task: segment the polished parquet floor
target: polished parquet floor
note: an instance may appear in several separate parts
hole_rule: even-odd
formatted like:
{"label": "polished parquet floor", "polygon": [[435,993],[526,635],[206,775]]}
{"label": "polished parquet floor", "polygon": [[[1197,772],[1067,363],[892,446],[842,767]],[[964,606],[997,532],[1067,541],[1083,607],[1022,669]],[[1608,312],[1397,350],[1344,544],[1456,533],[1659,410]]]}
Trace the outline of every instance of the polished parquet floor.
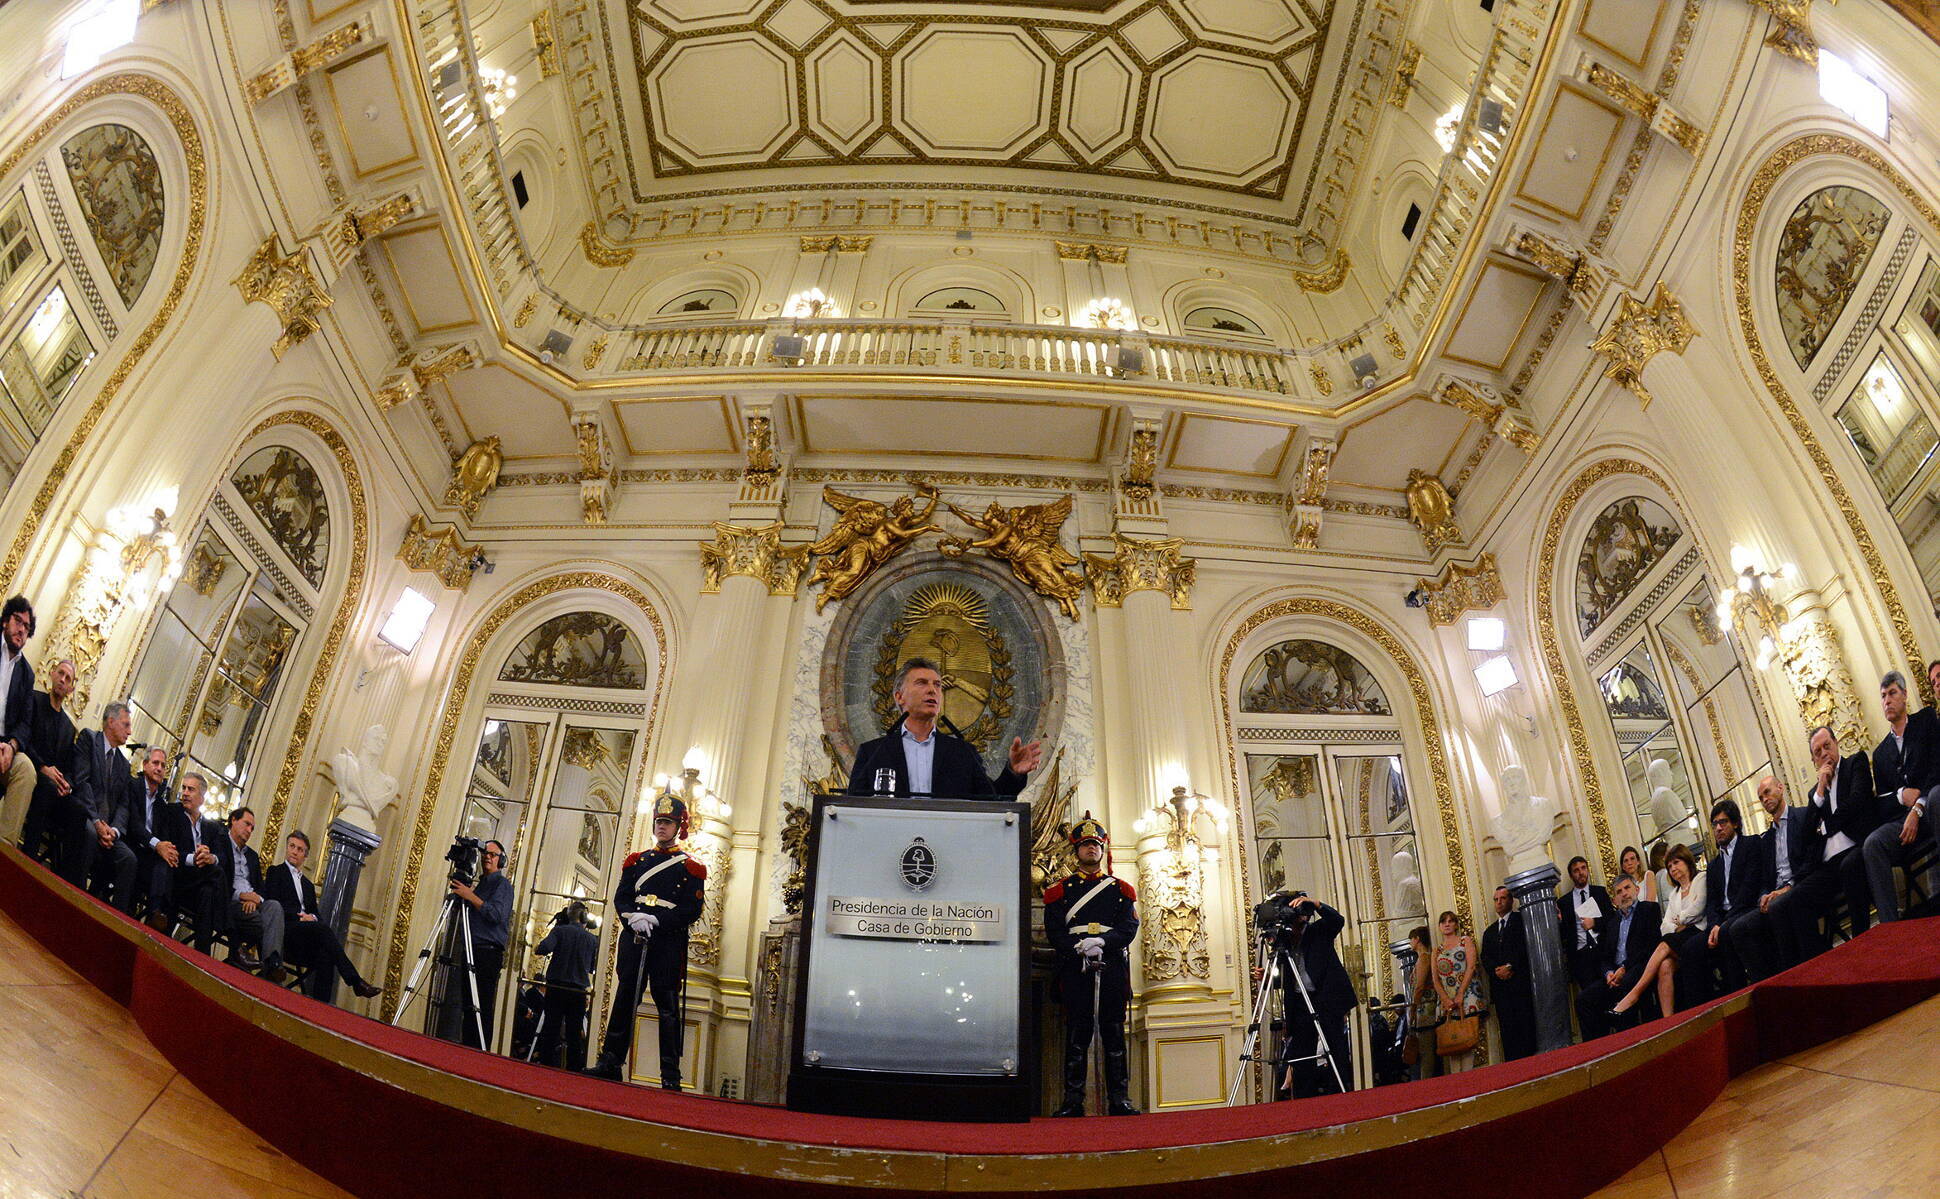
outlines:
{"label": "polished parquet floor", "polygon": [[[161,1199],[345,1195],[340,1190],[282,1155],[182,1078],[157,1052],[128,1015],[0,915],[0,1123],[0,1199]],[[1618,1182],[1598,1193],[1600,1199],[1737,1199],[1757,1196],[1933,1198],[1940,1186],[1940,996],[1852,1036],[1766,1066],[1737,1079],[1690,1127]],[[300,1097],[265,1094],[264,1102],[289,1102]]]}

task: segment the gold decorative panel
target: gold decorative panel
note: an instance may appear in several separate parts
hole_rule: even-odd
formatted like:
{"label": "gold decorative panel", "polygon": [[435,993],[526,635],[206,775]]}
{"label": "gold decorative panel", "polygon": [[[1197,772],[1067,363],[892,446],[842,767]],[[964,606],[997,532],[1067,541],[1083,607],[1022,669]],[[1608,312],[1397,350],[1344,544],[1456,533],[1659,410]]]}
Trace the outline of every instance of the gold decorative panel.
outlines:
{"label": "gold decorative panel", "polygon": [[1832,331],[1859,281],[1888,223],[1890,212],[1882,201],[1856,188],[1837,186],[1817,190],[1800,203],[1786,222],[1777,251],[1774,272],[1779,322],[1795,361],[1801,369],[1807,366]]}
{"label": "gold decorative panel", "polygon": [[330,549],[329,505],[316,471],[304,457],[287,446],[269,446],[255,452],[238,467],[230,480],[244,501],[313,588],[321,585]]}
{"label": "gold decorative panel", "polygon": [[118,124],[100,124],[84,130],[61,146],[61,154],[84,218],[124,305],[132,307],[155,268],[166,210],[164,190],[156,157],[144,139],[134,130]]}
{"label": "gold decorative panel", "polygon": [[1576,603],[1579,632],[1586,638],[1629,596],[1637,584],[1683,535],[1676,518],[1653,500],[1631,496],[1608,505],[1595,519],[1576,562]]}
{"label": "gold decorative panel", "polygon": [[1346,650],[1321,641],[1294,639],[1268,647],[1249,665],[1241,683],[1241,711],[1254,713],[1391,715],[1392,710],[1383,689],[1362,663]]}
{"label": "gold decorative panel", "polygon": [[645,685],[645,661],[638,639],[621,621],[603,614],[581,611],[551,618],[526,635],[514,650],[498,676],[504,681],[637,690]]}

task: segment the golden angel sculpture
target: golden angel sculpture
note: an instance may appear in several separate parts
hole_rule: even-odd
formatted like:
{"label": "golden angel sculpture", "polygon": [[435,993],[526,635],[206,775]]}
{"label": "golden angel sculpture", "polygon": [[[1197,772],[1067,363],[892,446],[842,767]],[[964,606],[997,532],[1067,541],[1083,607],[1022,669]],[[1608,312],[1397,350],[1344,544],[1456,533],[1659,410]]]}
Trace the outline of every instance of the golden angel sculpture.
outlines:
{"label": "golden angel sculpture", "polygon": [[942,527],[928,522],[939,501],[934,487],[919,483],[916,490],[929,502],[918,512],[909,496],[900,497],[890,505],[823,487],[823,500],[842,513],[828,534],[808,547],[808,552],[819,556],[809,584],[822,583],[823,589],[817,600],[818,612],[830,601],[846,598],[876,569],[925,532],[942,532]]}
{"label": "golden angel sculpture", "polygon": [[990,502],[981,518],[950,503],[949,508],[959,518],[986,535],[980,539],[967,542],[949,538],[942,547],[945,553],[961,553],[964,548],[984,549],[990,556],[1007,561],[1018,578],[1041,594],[1056,601],[1069,619],[1078,619],[1076,600],[1084,585],[1084,574],[1068,574],[1064,568],[1078,564],[1080,560],[1061,545],[1058,535],[1073,509],[1073,497],[1068,493],[1053,503],[1007,508]]}

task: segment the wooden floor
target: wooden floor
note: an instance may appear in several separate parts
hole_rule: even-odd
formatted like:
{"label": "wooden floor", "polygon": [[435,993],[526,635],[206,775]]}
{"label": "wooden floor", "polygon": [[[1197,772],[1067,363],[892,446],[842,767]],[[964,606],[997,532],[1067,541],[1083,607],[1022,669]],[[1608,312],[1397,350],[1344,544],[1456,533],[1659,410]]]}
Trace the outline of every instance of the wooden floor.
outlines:
{"label": "wooden floor", "polygon": [[[7,1199],[146,1199],[345,1195],[339,1189],[292,1162],[191,1086],[157,1053],[128,1015],[0,915],[0,1071],[0,1197]],[[1752,1072],[1736,1080],[1689,1128],[1623,1179],[1599,1193],[1600,1199],[1721,1199],[1757,1196],[1934,1196],[1940,1184],[1940,996],[1857,1034]]]}

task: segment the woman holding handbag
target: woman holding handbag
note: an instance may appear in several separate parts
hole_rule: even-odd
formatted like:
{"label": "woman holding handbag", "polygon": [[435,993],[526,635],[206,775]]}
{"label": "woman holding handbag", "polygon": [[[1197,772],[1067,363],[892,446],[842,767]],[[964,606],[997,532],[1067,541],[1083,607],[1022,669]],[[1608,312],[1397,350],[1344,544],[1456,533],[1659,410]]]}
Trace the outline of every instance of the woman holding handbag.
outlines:
{"label": "woman holding handbag", "polygon": [[1414,1050],[1414,1060],[1409,1062],[1414,1080],[1433,1077],[1439,1072],[1436,1051],[1436,1028],[1441,1023],[1440,1006],[1433,978],[1434,953],[1429,930],[1425,925],[1410,931],[1409,938],[1417,955],[1409,979],[1409,1029]]}
{"label": "woman holding handbag", "polygon": [[1479,955],[1473,939],[1463,931],[1453,911],[1444,911],[1437,919],[1442,941],[1434,956],[1434,984],[1440,1007],[1441,1022],[1436,1031],[1437,1051],[1445,1074],[1475,1068],[1483,1004],[1477,970]]}

